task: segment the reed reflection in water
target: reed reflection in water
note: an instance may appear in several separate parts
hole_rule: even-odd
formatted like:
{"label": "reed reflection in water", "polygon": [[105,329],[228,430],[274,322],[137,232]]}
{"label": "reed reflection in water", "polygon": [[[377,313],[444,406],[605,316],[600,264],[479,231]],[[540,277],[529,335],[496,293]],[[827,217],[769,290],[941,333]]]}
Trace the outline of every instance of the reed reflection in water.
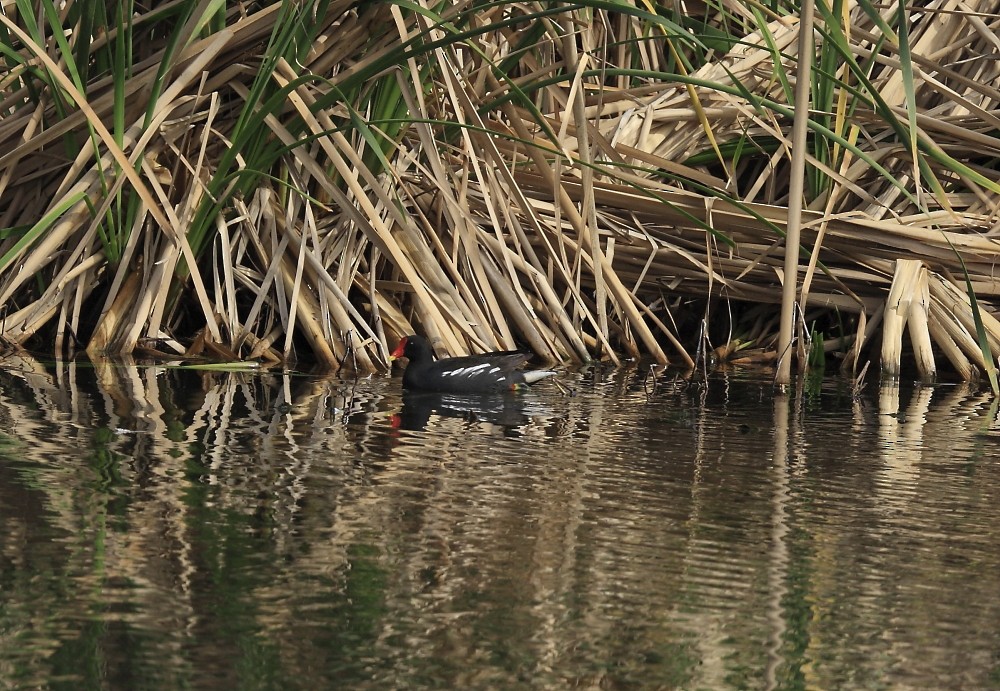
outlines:
{"label": "reed reflection in water", "polygon": [[785,399],[754,375],[720,374],[705,382],[652,378],[646,369],[586,370],[563,377],[574,396],[544,385],[514,397],[484,399],[401,394],[398,378],[347,379],[286,374],[201,372],[175,368],[69,364],[45,366],[23,357],[0,374],[0,685],[7,686],[257,688],[779,688],[986,687],[1000,683],[999,435],[990,398],[962,386],[884,389],[856,399],[835,384]]}

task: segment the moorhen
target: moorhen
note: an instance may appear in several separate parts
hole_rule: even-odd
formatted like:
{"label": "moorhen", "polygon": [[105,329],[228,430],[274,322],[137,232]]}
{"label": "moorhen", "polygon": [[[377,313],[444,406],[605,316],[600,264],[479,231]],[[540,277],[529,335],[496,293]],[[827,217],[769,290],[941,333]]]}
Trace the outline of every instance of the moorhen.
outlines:
{"label": "moorhen", "polygon": [[447,358],[436,360],[429,342],[421,336],[411,335],[402,338],[397,347],[390,355],[390,361],[405,356],[409,361],[403,376],[404,389],[464,394],[480,394],[515,390],[557,373],[550,370],[533,370],[525,371],[520,369],[531,356],[525,353],[509,352]]}

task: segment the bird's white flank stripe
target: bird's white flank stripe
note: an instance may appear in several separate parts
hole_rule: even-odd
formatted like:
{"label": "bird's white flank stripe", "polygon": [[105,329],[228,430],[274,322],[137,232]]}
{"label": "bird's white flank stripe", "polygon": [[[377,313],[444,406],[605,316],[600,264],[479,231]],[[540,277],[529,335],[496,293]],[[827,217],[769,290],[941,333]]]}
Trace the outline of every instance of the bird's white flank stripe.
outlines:
{"label": "bird's white flank stripe", "polygon": [[489,367],[489,364],[482,364],[448,371],[444,373],[447,376],[471,376],[477,374],[482,370]]}

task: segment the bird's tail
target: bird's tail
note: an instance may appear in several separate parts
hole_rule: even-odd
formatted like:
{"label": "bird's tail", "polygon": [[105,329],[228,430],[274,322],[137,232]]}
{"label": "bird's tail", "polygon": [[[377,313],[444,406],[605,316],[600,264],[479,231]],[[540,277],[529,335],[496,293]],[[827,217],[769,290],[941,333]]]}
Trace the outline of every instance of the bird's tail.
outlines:
{"label": "bird's tail", "polygon": [[534,383],[540,380],[557,374],[557,372],[552,370],[532,370],[523,372],[525,383],[530,384]]}

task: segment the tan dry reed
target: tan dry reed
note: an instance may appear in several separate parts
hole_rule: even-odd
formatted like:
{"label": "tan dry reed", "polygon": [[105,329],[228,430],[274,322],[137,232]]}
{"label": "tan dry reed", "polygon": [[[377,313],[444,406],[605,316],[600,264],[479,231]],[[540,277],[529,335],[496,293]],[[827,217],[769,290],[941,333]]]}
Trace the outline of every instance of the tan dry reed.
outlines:
{"label": "tan dry reed", "polygon": [[[555,12],[549,4],[489,5],[468,15],[464,4],[414,14],[392,4],[357,5],[340,0],[293,15],[279,3],[235,4],[211,17],[200,4],[180,27],[177,53],[165,36],[137,46],[127,74],[77,84],[54,33],[14,13],[0,16],[19,61],[0,78],[0,227],[10,229],[0,247],[1,336],[14,346],[51,333],[57,350],[78,334],[91,354],[128,353],[144,347],[184,352],[211,343],[216,357],[286,361],[302,349],[328,367],[384,368],[394,338],[423,331],[447,354],[513,347],[518,340],[548,360],[640,356],[692,366],[694,334],[679,331],[680,313],[695,310],[703,320],[728,318],[704,298],[778,305],[783,274],[791,109],[798,21],[792,14],[765,16],[749,2],[700,9],[708,24],[728,25],[733,43],[709,48],[641,14],[586,7]],[[881,323],[886,371],[898,372],[905,322],[924,373],[935,373],[933,342],[964,378],[985,367],[963,278],[967,270],[994,350],[1000,342],[995,306],[1000,98],[996,6],[945,1],[911,14],[906,51],[885,29],[893,8],[877,21],[860,5],[845,5],[842,17],[817,17],[818,65],[830,94],[816,109],[810,136],[824,144],[807,156],[813,180],[803,221],[799,276],[801,313],[854,315],[850,367]],[[281,52],[267,38],[304,27],[311,43]],[[837,46],[867,71],[862,75],[823,57]],[[68,24],[60,29],[71,49],[85,39]],[[249,114],[258,116],[250,136],[235,123]],[[756,331],[756,346],[770,348],[773,330]],[[534,43],[514,54],[520,37],[535,29]],[[153,13],[132,17],[136,26],[156,26]],[[123,128],[111,127],[118,98]]]}

